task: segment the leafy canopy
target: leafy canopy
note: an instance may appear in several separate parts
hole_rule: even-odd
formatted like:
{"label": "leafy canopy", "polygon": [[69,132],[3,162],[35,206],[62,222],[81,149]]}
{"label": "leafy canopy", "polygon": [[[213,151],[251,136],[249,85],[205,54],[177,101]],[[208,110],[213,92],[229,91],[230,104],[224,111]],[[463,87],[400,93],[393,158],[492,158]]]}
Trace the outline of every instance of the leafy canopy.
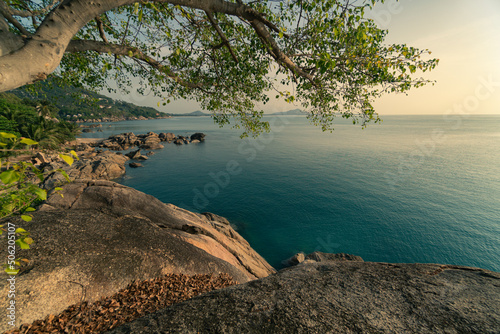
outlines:
{"label": "leafy canopy", "polygon": [[[205,109],[213,113],[215,121],[221,125],[232,123],[244,130],[244,135],[257,134],[268,129],[268,123],[261,121],[262,113],[255,106],[269,102],[271,95],[289,102],[298,102],[308,111],[310,119],[324,130],[332,130],[334,118],[340,115],[362,124],[380,120],[373,107],[373,101],[385,93],[405,92],[428,83],[426,79],[414,77],[416,73],[434,69],[439,60],[428,58],[430,52],[405,45],[386,45],[384,41],[387,31],[377,27],[374,21],[365,17],[365,12],[382,0],[359,1],[345,0],[226,1],[218,0],[194,1],[179,0],[175,1],[146,1],[119,7],[101,14],[80,29],[70,44],[56,74],[64,84],[84,85],[96,90],[109,88],[110,79],[115,80],[118,88],[127,91],[138,82],[138,92],[145,94],[151,93],[165,98],[165,103],[177,98],[195,99]],[[47,3],[7,0],[10,7],[17,10],[28,9],[41,19],[47,14],[42,9]],[[29,32],[34,32],[35,27],[26,25]]]}

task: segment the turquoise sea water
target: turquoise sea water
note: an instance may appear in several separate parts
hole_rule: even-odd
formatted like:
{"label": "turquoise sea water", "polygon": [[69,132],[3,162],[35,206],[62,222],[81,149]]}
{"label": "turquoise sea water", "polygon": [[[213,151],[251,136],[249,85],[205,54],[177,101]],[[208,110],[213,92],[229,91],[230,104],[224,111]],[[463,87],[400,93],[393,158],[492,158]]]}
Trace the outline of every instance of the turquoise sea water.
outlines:
{"label": "turquoise sea water", "polygon": [[474,266],[500,271],[500,116],[471,116],[466,118],[435,116],[386,116],[381,125],[372,125],[365,129],[340,121],[333,133],[323,133],[303,117],[269,118],[274,124],[274,131],[258,138],[241,140],[237,129],[219,128],[208,118],[183,118],[143,121],[133,121],[105,124],[103,133],[85,134],[94,137],[132,131],[137,134],[149,132],[173,132],[181,135],[203,132],[207,134],[205,143],[179,146],[168,144],[143,163],[144,168],[130,169],[118,182],[152,195],[163,201],[197,212],[209,211],[228,218],[252,247],[278,269],[282,260],[300,251],[344,252],[359,255],[368,261],[397,262],[427,262]]}

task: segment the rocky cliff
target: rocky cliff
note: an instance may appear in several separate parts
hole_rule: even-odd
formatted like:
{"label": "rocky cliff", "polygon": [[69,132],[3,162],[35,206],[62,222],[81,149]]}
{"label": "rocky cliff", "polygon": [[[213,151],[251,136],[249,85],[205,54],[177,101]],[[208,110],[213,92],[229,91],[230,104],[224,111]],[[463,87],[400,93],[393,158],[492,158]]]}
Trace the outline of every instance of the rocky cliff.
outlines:
{"label": "rocky cliff", "polygon": [[[321,254],[307,258],[303,263],[262,279],[208,293],[141,318],[110,331],[109,334],[142,333],[420,333],[500,333],[500,274],[482,269],[432,264],[402,264],[372,263],[359,261],[338,261],[335,255]],[[343,260],[351,257],[339,256]],[[311,260],[320,258],[321,262]]]}
{"label": "rocky cliff", "polygon": [[[20,251],[17,258],[26,257],[31,261],[17,277],[16,316],[18,325],[58,313],[67,307],[82,300],[91,301],[111,295],[137,279],[143,280],[169,273],[196,274],[227,273],[236,281],[240,283],[267,276],[275,271],[232,227],[227,220],[214,214],[196,214],[162,202],[139,191],[108,181],[87,181],[79,180],[65,186],[61,196],[54,192],[34,215],[31,222],[14,221],[17,227],[22,227],[31,232],[35,242],[30,251]],[[7,282],[0,279],[0,304],[3,309],[7,306]],[[6,329],[6,322],[2,321],[0,330]]]}

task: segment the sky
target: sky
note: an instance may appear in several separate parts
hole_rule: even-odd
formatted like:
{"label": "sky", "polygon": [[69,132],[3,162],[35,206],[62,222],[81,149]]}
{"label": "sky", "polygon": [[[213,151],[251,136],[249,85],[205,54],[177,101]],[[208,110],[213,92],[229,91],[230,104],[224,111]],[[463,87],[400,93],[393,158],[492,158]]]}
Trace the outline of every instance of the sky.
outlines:
{"label": "sky", "polygon": [[[432,51],[432,57],[440,59],[440,64],[435,70],[423,74],[423,78],[436,81],[435,85],[430,85],[410,90],[407,94],[389,94],[375,101],[375,110],[381,115],[404,115],[460,113],[475,114],[500,114],[500,0],[388,0],[383,4],[378,4],[367,16],[375,20],[380,27],[388,30],[387,43],[399,43]],[[133,91],[127,95],[111,95],[113,97],[140,105],[152,106],[164,112],[175,113],[188,113],[201,108],[194,102],[179,100],[158,108],[157,104],[160,99],[149,96],[142,96]],[[267,113],[290,110],[301,106],[280,101],[272,100],[261,108]]]}

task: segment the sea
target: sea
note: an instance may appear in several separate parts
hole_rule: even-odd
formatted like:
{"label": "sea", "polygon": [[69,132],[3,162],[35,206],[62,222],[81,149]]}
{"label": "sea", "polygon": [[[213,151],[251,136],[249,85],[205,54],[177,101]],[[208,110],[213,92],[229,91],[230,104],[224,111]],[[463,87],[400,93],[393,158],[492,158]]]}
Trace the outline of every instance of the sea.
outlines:
{"label": "sea", "polygon": [[453,115],[437,116],[382,116],[384,122],[363,127],[338,118],[334,132],[323,132],[302,116],[265,116],[272,126],[272,131],[255,138],[240,138],[242,130],[229,127],[219,128],[210,117],[178,117],[168,119],[103,123],[102,132],[86,133],[83,137],[104,137],[121,133],[173,132],[178,135],[190,135],[196,132],[206,133],[205,141],[197,144],[181,145],[168,144],[142,163],[144,167],[135,169],[128,167],[125,176],[115,181],[151,195],[166,203],[170,203],[195,212],[211,212],[227,218],[238,232],[276,269],[282,268],[282,261],[299,252],[310,253],[316,251],[359,255],[366,261],[401,263],[436,263],[473,266],[500,272],[500,116]]}

